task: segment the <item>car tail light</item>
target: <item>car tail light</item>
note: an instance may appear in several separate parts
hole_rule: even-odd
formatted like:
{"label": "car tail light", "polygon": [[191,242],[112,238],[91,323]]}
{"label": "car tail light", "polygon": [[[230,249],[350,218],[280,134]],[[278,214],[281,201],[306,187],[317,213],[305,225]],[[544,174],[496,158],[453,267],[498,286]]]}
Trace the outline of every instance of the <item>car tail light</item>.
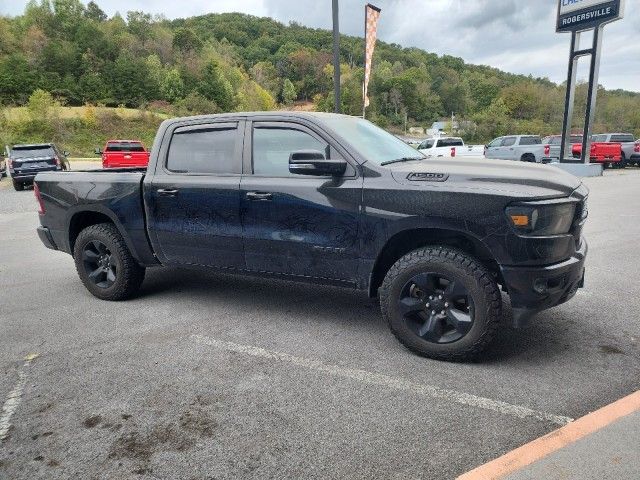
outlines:
{"label": "car tail light", "polygon": [[451,149],[451,157],[455,157],[456,155],[456,149],[457,148],[453,147]]}
{"label": "car tail light", "polygon": [[640,153],[640,143],[636,143],[634,147],[634,152],[636,153]]}
{"label": "car tail light", "polygon": [[54,158],[56,165],[56,166],[60,166],[61,164],[60,159],[57,157]]}
{"label": "car tail light", "polygon": [[37,202],[39,206],[39,210],[38,211],[39,215],[44,215],[45,213],[45,209],[44,205],[38,185],[38,184],[34,182],[34,194]]}
{"label": "car tail light", "polygon": [[550,145],[545,145],[544,150],[544,154],[545,156],[549,156],[550,154]]}

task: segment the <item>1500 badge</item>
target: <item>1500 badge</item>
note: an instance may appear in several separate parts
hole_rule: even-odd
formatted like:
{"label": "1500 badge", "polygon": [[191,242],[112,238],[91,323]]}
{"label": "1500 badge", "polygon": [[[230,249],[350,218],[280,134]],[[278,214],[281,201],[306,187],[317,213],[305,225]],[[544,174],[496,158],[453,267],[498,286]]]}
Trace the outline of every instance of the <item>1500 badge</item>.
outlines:
{"label": "1500 badge", "polygon": [[448,174],[438,173],[410,173],[407,178],[408,180],[413,181],[422,181],[439,182],[443,182],[447,180],[449,176]]}

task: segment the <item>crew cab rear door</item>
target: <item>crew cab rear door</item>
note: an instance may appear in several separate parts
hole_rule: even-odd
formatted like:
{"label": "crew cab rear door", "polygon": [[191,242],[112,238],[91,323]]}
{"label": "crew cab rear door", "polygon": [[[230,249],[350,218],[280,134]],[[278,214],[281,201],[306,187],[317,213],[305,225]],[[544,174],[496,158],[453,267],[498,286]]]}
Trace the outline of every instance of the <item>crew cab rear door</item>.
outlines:
{"label": "crew cab rear door", "polygon": [[239,189],[242,165],[242,144],[244,120],[234,119],[227,121],[180,125],[166,133],[171,136],[169,143],[161,148],[150,185],[145,185],[145,200],[149,233],[154,247],[163,264],[201,265],[228,268],[244,268],[244,264]]}
{"label": "crew cab rear door", "polygon": [[246,264],[249,270],[349,282],[356,282],[359,257],[358,227],[362,192],[362,179],[354,165],[350,163],[345,174],[339,177],[319,177],[291,174],[289,170],[289,156],[293,151],[312,150],[323,152],[328,159],[346,159],[348,155],[312,126],[288,121],[255,121],[247,125],[244,155],[244,173],[240,187]]}

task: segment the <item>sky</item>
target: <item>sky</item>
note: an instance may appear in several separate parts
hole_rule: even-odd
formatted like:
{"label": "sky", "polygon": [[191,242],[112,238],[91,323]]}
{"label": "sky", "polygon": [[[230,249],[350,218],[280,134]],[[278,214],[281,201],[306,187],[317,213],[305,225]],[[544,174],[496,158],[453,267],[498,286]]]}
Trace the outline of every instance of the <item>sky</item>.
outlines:
{"label": "sky", "polygon": [[[510,72],[547,78],[559,83],[566,80],[570,34],[556,34],[555,21],[558,0],[370,0],[382,10],[378,34],[380,40],[408,47],[418,47],[441,55],[446,54],[463,58],[467,63],[488,65]],[[129,9],[164,15],[169,19],[212,13],[237,11],[258,16],[268,16],[285,23],[292,21],[314,28],[331,28],[331,0],[164,0],[96,0],[101,8],[110,15],[118,11],[124,15]],[[599,83],[610,89],[621,88],[640,92],[640,7],[640,0],[626,0],[625,18],[605,27]],[[362,36],[364,21],[364,0],[340,0],[340,29],[343,34]],[[27,1],[15,0],[0,0],[0,15],[20,15]],[[581,60],[578,77],[585,80],[588,74],[588,58]],[[590,42],[590,38],[583,38],[583,49]]]}

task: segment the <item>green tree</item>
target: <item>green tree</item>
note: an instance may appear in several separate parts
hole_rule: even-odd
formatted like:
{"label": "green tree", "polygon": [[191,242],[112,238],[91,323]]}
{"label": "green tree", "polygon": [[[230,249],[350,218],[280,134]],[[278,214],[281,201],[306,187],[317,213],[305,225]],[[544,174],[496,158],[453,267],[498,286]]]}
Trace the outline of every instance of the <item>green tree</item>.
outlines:
{"label": "green tree", "polygon": [[175,68],[168,71],[161,84],[161,91],[163,98],[170,102],[174,102],[184,97],[185,89],[183,81],[179,71]]}
{"label": "green tree", "polygon": [[177,29],[174,35],[173,42],[172,40],[173,47],[179,50],[184,53],[191,51],[198,51],[202,48],[203,44],[202,40],[198,37],[192,29],[183,27]]}
{"label": "green tree", "polygon": [[33,92],[29,98],[27,106],[29,112],[32,118],[36,120],[46,120],[55,116],[60,105],[55,101],[50,93],[40,89],[38,89]]}
{"label": "green tree", "polygon": [[225,77],[221,71],[219,64],[215,61],[210,61],[203,69],[202,78],[198,84],[197,91],[205,98],[215,102],[218,107],[223,111],[232,111],[235,105],[233,88],[231,84]]}
{"label": "green tree", "polygon": [[291,81],[286,77],[283,82],[281,97],[282,97],[282,102],[286,105],[290,105],[294,102],[297,97],[297,93],[295,87]]}
{"label": "green tree", "polygon": [[86,18],[93,20],[97,22],[104,22],[108,18],[106,14],[94,1],[90,1],[87,5],[84,14]]}

